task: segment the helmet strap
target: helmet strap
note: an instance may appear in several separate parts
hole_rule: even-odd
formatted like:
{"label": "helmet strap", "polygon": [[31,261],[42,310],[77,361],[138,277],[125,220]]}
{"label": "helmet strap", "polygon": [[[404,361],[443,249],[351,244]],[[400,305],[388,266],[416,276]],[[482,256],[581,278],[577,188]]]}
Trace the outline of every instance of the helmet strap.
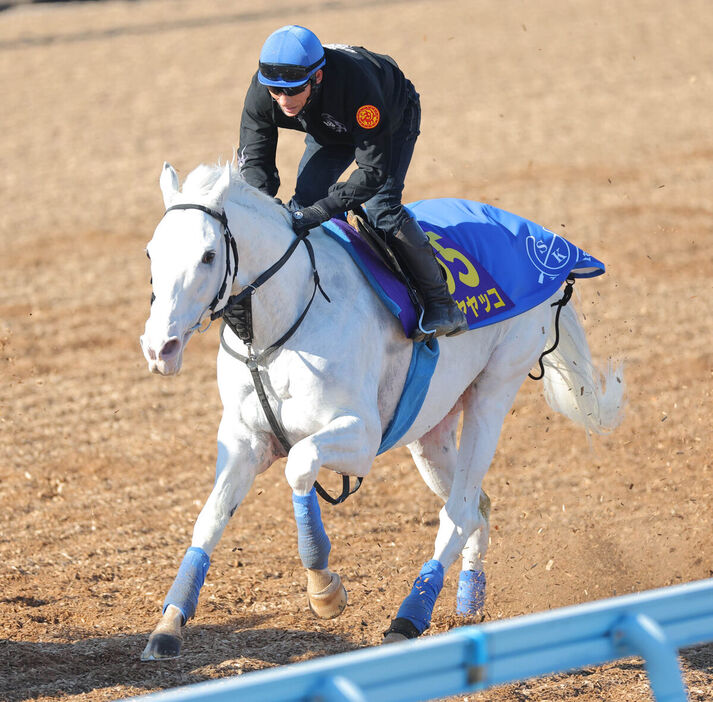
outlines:
{"label": "helmet strap", "polygon": [[304,106],[300,112],[302,115],[311,103],[318,95],[321,90],[321,83],[318,83],[316,79],[316,72],[309,77],[310,91],[310,95],[306,101]]}

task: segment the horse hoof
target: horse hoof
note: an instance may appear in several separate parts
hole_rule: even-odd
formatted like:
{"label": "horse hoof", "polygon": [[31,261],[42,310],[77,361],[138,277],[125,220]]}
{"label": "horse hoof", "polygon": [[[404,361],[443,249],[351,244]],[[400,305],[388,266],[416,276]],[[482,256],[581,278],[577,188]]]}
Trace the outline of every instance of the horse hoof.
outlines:
{"label": "horse hoof", "polygon": [[331,573],[331,580],[328,586],[320,592],[314,593],[308,593],[308,600],[310,609],[316,617],[323,619],[331,619],[340,615],[346,607],[348,599],[347,593],[341,581],[340,576],[336,573]]}
{"label": "horse hoof", "polygon": [[141,661],[150,661],[171,659],[179,657],[182,643],[182,638],[169,634],[160,633],[150,635],[148,642],[141,656]]}
{"label": "horse hoof", "polygon": [[397,632],[389,632],[383,637],[382,644],[400,643],[409,640],[406,636]]}

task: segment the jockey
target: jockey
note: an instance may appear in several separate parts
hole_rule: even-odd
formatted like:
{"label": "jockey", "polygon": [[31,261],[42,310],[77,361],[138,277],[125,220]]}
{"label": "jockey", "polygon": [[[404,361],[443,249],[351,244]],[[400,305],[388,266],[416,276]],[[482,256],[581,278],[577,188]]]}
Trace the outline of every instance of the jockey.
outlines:
{"label": "jockey", "polygon": [[[420,129],[420,97],[392,58],[357,47],[338,45],[324,47],[309,29],[294,25],[282,27],[269,36],[262,48],[258,67],[246,95],[240,128],[239,165],[245,181],[274,197],[281,185],[276,163],[278,127],[306,132],[304,155],[299,163],[295,192],[287,207],[292,213],[294,230],[299,234],[364,203],[371,225],[385,234],[387,244],[397,251],[424,301],[424,315],[413,338],[423,339],[428,333],[454,335],[468,330],[466,318],[449,294],[444,277],[426,235],[401,204],[404,181]],[[346,180],[337,180],[353,161],[358,166]]]}

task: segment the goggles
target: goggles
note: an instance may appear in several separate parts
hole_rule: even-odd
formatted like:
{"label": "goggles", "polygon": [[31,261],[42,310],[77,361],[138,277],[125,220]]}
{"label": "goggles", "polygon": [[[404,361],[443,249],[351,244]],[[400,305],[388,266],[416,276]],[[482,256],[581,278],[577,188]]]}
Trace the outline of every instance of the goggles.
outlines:
{"label": "goggles", "polygon": [[285,83],[305,83],[309,78],[313,71],[325,60],[323,56],[314,63],[309,66],[302,66],[289,64],[259,63],[259,73],[268,81],[279,81]]}
{"label": "goggles", "polygon": [[284,87],[268,85],[267,87],[270,93],[277,95],[283,94],[287,96],[295,96],[303,92],[309,84],[309,80],[307,82],[297,86],[291,87]]}

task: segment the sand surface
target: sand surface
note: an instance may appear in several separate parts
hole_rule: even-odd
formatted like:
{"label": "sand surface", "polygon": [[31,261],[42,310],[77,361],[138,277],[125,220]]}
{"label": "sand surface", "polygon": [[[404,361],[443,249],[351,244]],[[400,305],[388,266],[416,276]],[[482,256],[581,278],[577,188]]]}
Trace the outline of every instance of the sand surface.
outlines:
{"label": "sand surface", "polygon": [[[244,94],[265,36],[284,23],[307,24],[326,42],[361,44],[396,57],[423,97],[422,134],[407,181],[406,200],[450,196],[490,202],[554,229],[607,263],[607,275],[576,285],[593,355],[625,360],[629,400],[626,420],[616,432],[588,443],[583,431],[548,409],[538,384],[527,380],[505,425],[485,486],[493,501],[487,621],[713,576],[712,341],[713,157],[713,8],[708,0],[530,2],[312,1],[145,1],[22,5],[0,13],[0,281],[0,700],[110,700],[377,644],[433,544],[439,503],[422,482],[404,448],[379,456],[361,491],[344,506],[324,510],[333,559],[350,592],[350,605],[340,619],[318,622],[307,611],[289,493],[280,462],[260,478],[218,545],[196,615],[187,628],[183,658],[155,665],[138,662],[212,482],[220,407],[215,379],[217,328],[192,340],[178,378],[150,376],[137,343],[149,308],[149,270],[143,250],[163,210],[157,179],[165,159],[185,176],[195,165],[232,159]],[[479,701],[565,700],[635,702],[651,699],[644,666],[635,658],[582,672],[509,685],[469,697]],[[713,646],[684,651],[682,664],[692,700],[713,700]],[[285,198],[290,196],[302,138],[288,133],[278,150]],[[452,569],[435,610],[431,633],[452,629],[457,573]]]}

